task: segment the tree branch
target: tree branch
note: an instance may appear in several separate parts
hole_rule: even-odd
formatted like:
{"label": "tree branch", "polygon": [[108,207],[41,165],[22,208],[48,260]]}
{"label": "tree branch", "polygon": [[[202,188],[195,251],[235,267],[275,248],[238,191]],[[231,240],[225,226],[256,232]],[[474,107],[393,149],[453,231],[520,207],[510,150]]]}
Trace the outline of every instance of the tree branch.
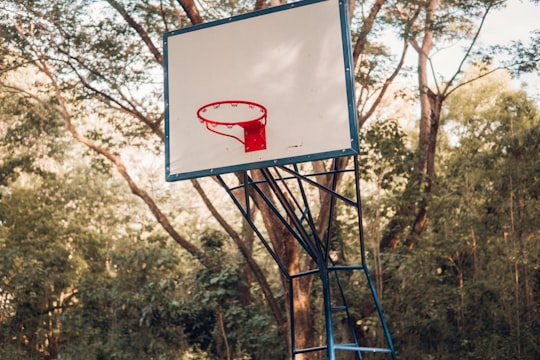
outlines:
{"label": "tree branch", "polygon": [[203,23],[204,21],[201,16],[199,11],[196,6],[193,0],[177,0],[178,2],[182,7],[186,13],[192,24],[195,25]]}
{"label": "tree branch", "polygon": [[[418,45],[414,39],[409,37],[409,35],[415,21],[419,15],[422,8],[418,7],[413,14],[413,16],[409,19],[403,35],[403,48],[400,59],[396,67],[390,76],[386,79],[381,88],[376,98],[371,105],[369,109],[365,115],[359,117],[359,128],[363,125],[376,110],[393,81],[397,76],[402,69],[407,52],[409,43],[414,47],[418,47]],[[357,104],[358,109],[359,104]]]}
{"label": "tree branch", "polygon": [[266,7],[266,1],[264,0],[256,0],[255,3],[254,8],[255,12],[256,10],[260,10]]}
{"label": "tree branch", "polygon": [[233,240],[245,259],[250,269],[253,273],[259,284],[271,309],[273,315],[281,330],[283,330],[286,325],[286,320],[284,319],[270,287],[262,270],[253,258],[250,252],[238,234],[222,216],[209,199],[201,185],[196,179],[192,179],[191,182],[193,186],[199,194],[201,198],[212,215]]}
{"label": "tree branch", "polygon": [[495,3],[489,2],[483,15],[479,26],[470,44],[459,65],[458,68],[451,78],[447,83],[442,93],[442,94],[447,96],[448,94],[447,92],[452,84],[456,78],[461,72],[466,60],[468,59],[473,48],[477,41],[486,19],[488,14]]}
{"label": "tree branch", "polygon": [[497,67],[493,69],[474,77],[466,81],[461,82],[453,88],[448,91],[445,95],[445,97],[447,97],[454,92],[460,88],[471,83],[484,77],[488,76],[493,73],[500,70],[507,69],[504,67]]}
{"label": "tree branch", "polygon": [[[117,86],[115,89],[121,97],[129,106],[129,107],[123,104],[112,96],[96,88],[88,82],[88,81],[70,62],[66,62],[67,64],[77,76],[84,87],[94,93],[98,99],[105,102],[108,101],[119,106],[118,110],[133,116],[138,119],[150,128],[154,134],[156,134],[163,142],[164,138],[164,134],[160,127],[161,121],[152,121],[138,110],[135,104],[132,103],[122,92]],[[83,65],[87,70],[105,81],[108,81],[102,75],[88,68]],[[69,55],[67,55],[71,58],[80,63],[79,59]]]}
{"label": "tree branch", "polygon": [[74,125],[66,103],[57,80],[51,71],[46,61],[46,57],[35,47],[34,42],[29,39],[18,24],[14,24],[16,29],[21,37],[26,41],[36,55],[37,60],[35,64],[42,73],[48,78],[53,89],[54,95],[59,105],[51,107],[51,104],[43,101],[35,95],[30,95],[35,99],[41,103],[55,109],[63,119],[68,130],[76,140],[85,145],[92,150],[106,158],[114,164],[117,170],[127,183],[132,193],[142,199],[160,224],[164,229],[176,242],[190,253],[202,263],[205,267],[213,267],[213,261],[209,258],[197,247],[188,241],[177,232],[167,217],[160,209],[149,194],[141,188],[138,185],[129,174],[121,158],[104,148],[98,145],[88,138],[79,133]]}
{"label": "tree branch", "polygon": [[162,66],[163,60],[163,56],[154,44],[148,34],[141,25],[134,20],[125,9],[122,5],[115,0],[106,0],[113,8],[117,10],[124,19],[139,35],[150,51],[153,55],[157,62]]}
{"label": "tree branch", "polygon": [[375,111],[378,106],[382,100],[388,89],[394,80],[401,70],[403,66],[405,58],[408,48],[408,42],[409,41],[405,40],[403,49],[400,60],[398,64],[391,75],[386,79],[383,85],[376,98],[365,115],[359,116],[359,128],[363,125]]}
{"label": "tree branch", "polygon": [[376,18],[379,12],[386,0],[376,0],[372,7],[368,16],[363,22],[359,35],[354,47],[353,52],[353,68],[356,68],[361,54],[364,53],[367,42],[367,37],[371,31]]}

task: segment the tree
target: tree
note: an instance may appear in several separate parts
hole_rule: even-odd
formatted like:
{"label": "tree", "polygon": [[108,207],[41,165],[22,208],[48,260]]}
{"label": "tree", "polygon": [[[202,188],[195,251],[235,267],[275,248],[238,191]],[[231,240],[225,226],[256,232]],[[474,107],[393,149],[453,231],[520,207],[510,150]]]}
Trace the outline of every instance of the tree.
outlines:
{"label": "tree", "polygon": [[[538,248],[534,241],[539,224],[534,218],[538,211],[537,185],[538,151],[536,142],[527,140],[538,132],[538,110],[523,91],[508,90],[508,78],[491,76],[460,89],[448,102],[447,111],[443,113],[444,125],[452,132],[444,146],[445,154],[433,201],[434,220],[425,244],[421,246],[423,261],[429,263],[430,273],[414,274],[421,281],[425,275],[440,284],[432,289],[447,298],[443,300],[436,294],[427,295],[436,301],[445,301],[446,314],[437,314],[431,321],[443,321],[436,333],[446,336],[451,353],[474,358],[506,355],[534,359],[538,352],[537,346],[529,340],[531,332],[535,332],[538,310],[530,307],[534,291],[530,278],[531,270],[527,264],[537,261]],[[476,78],[478,71],[465,72],[465,79]],[[424,333],[416,328],[415,333]]]}
{"label": "tree", "polygon": [[[98,4],[89,7],[100,16],[89,17],[84,14],[88,9],[82,2],[53,4],[38,1],[30,4],[8,3],[2,10],[6,20],[3,24],[3,50],[14,59],[8,70],[30,64],[45,76],[47,85],[44,89],[53,95],[56,106],[52,107],[62,118],[73,137],[113,165],[129,185],[131,191],[145,202],[160,224],[175,241],[208,268],[214,266],[198,246],[181,234],[149,193],[143,189],[129,172],[129,167],[113,148],[121,149],[137,135],[139,145],[142,138],[147,143],[159,144],[163,140],[162,123],[162,114],[154,101],[159,97],[157,88],[144,93],[143,84],[152,81],[151,75],[160,69],[162,60],[156,45],[161,33],[173,26],[185,26],[188,18],[192,24],[200,23],[204,17],[211,18],[212,12],[201,14],[193,2],[183,0],[179,4],[186,11],[184,16],[174,3],[158,7],[151,4],[126,4],[109,0],[109,5],[115,9],[114,13],[106,12]],[[238,230],[233,227],[220,216],[197,180],[193,180],[193,185],[219,222],[238,245],[273,312],[280,328],[284,330],[286,325],[267,280],[250,253],[245,248]],[[302,267],[298,255],[298,245],[279,228],[267,211],[261,211],[273,240],[285,252],[280,255],[289,260],[287,266],[294,272]],[[297,293],[300,297],[298,304],[304,304],[298,312],[297,324],[305,330],[305,339],[299,339],[300,344],[312,344],[315,339],[307,314],[310,304],[308,295],[311,284],[305,283]],[[93,118],[101,124],[82,131],[76,122],[86,119],[78,110],[89,106],[99,112],[99,118]],[[365,41],[382,2],[378,2],[369,14],[371,21],[362,27],[358,45]],[[22,93],[39,101],[43,101],[41,97],[9,81],[4,81],[3,86]],[[255,7],[263,7],[264,3],[256,3]],[[323,210],[321,221],[328,210]],[[122,41],[115,41],[120,34]],[[138,93],[131,89],[141,89]],[[323,208],[327,202],[321,201]]]}
{"label": "tree", "polygon": [[[1,9],[2,52],[10,61],[3,66],[2,73],[9,73],[22,68],[33,69],[42,75],[32,88],[3,77],[2,87],[47,106],[59,116],[72,136],[100,159],[117,171],[128,185],[131,192],[145,204],[163,229],[178,245],[208,269],[214,269],[215,261],[202,250],[202,244],[184,232],[158,191],[136,174],[137,161],[128,161],[129,152],[155,157],[163,139],[163,115],[159,103],[161,87],[155,85],[155,77],[161,77],[162,55],[157,45],[163,31],[249,10],[245,2],[234,2],[226,9],[211,3],[204,7],[190,0],[132,3],[111,0],[105,3],[35,1],[29,2],[8,1]],[[392,248],[406,228],[412,228],[418,235],[425,227],[429,196],[433,190],[435,154],[442,101],[453,89],[454,77],[441,92],[429,90],[427,82],[428,57],[436,35],[454,36],[446,24],[470,25],[469,19],[477,18],[477,9],[483,8],[486,15],[493,4],[489,2],[486,8],[479,2],[402,2],[378,0],[363,3],[358,9],[351,1],[351,13],[355,13],[353,59],[360,95],[358,109],[361,124],[365,124],[380,104],[388,89],[401,70],[410,44],[419,52],[419,87],[422,107],[417,162],[401,201],[395,219],[391,220],[381,248]],[[268,276],[254,258],[251,235],[225,216],[208,193],[213,182],[193,180],[191,184],[213,216],[237,246],[270,308],[278,326],[284,333],[287,323]],[[314,265],[300,256],[299,246],[265,206],[257,207],[273,244],[292,273]],[[298,346],[312,346],[317,338],[308,315],[313,304],[309,296],[313,284],[306,278],[295,293],[297,297],[297,326],[302,329]],[[375,41],[376,32],[383,26],[393,27],[402,36],[403,46],[397,61],[390,61],[384,48]],[[320,211],[317,221],[319,232],[329,215],[328,194],[321,193],[317,199]],[[318,172],[334,166],[324,162],[314,162],[311,167]],[[266,3],[259,1],[249,6],[256,9],[266,7]],[[338,158],[336,168],[343,169],[347,162]],[[251,176],[258,180],[261,174],[255,170]],[[329,184],[333,179],[329,176],[325,181]],[[409,245],[415,244],[412,236]]]}
{"label": "tree", "polygon": [[526,73],[531,73],[538,72],[539,68],[538,66],[540,54],[540,31],[537,30],[531,33],[529,44],[525,44],[522,40],[513,41],[511,45],[502,48],[504,51],[511,54],[512,58],[506,66],[515,74],[518,75]]}
{"label": "tree", "polygon": [[[403,9],[397,8],[400,13],[421,12],[417,22],[411,24],[412,32],[408,40],[418,55],[418,86],[421,114],[419,124],[417,149],[415,153],[416,163],[412,171],[406,188],[395,215],[388,224],[381,242],[381,249],[393,249],[402,241],[409,249],[415,246],[418,237],[427,226],[429,204],[436,176],[435,172],[437,143],[444,101],[454,92],[466,83],[460,79],[464,65],[473,60],[472,53],[486,17],[493,9],[505,4],[501,1],[488,1],[466,2],[458,1],[442,2],[434,0],[417,4],[411,3]],[[437,40],[444,42],[453,39],[470,39],[465,52],[457,67],[457,71],[449,79],[441,84],[434,75],[434,85],[430,86],[429,73],[435,73],[430,57]],[[481,78],[491,72],[487,70],[477,76]]]}
{"label": "tree", "polygon": [[[517,357],[531,360],[538,356],[538,348],[531,335],[537,331],[538,309],[529,302],[536,298],[537,286],[529,281],[539,273],[530,266],[538,261],[538,163],[539,155],[537,141],[527,140],[538,135],[538,108],[525,92],[512,89],[509,74],[495,73],[478,80],[483,70],[473,67],[463,73],[463,81],[478,79],[463,86],[448,99],[441,115],[441,131],[438,146],[438,171],[430,205],[432,221],[413,250],[403,247],[381,255],[384,285],[381,297],[399,357],[405,359],[436,357],[441,359]],[[376,161],[386,146],[401,154],[395,138],[381,135],[396,133],[389,130],[391,122],[386,120],[382,132],[368,131],[382,126],[378,123],[370,124],[364,141],[368,173],[377,179],[376,174],[388,174],[380,184],[390,181],[389,191],[376,187],[372,179],[364,204],[368,234],[375,225],[370,223],[378,217],[374,213],[386,210],[385,203],[394,201],[393,191],[399,190],[399,163],[393,165],[389,160],[398,157],[387,156],[384,161]]]}

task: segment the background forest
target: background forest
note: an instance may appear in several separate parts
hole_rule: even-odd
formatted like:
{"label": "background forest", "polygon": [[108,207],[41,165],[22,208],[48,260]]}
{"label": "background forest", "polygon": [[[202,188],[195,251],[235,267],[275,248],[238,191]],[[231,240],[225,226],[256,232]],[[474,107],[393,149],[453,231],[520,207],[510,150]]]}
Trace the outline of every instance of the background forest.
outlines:
{"label": "background forest", "polygon": [[[165,31],[278,5],[280,1],[210,0],[72,0],[7,0],[0,2],[0,359],[288,359],[287,290],[275,265],[218,183],[210,177],[166,184],[163,173],[163,58],[160,38]],[[509,2],[502,0],[361,0],[349,4],[362,153],[359,157],[362,185],[363,218],[367,258],[399,359],[540,359],[540,112],[538,99],[514,80],[525,74],[538,82],[540,31],[524,34],[528,39],[488,48],[479,42],[485,20]],[[305,298],[298,312],[299,344],[317,346],[323,337],[316,325],[322,321],[320,287],[309,281],[300,292]],[[372,306],[366,304],[367,290],[354,288],[349,278],[358,337],[368,345],[380,345],[384,340]],[[289,269],[308,269],[314,265],[302,257],[261,205],[252,216],[259,220]],[[336,220],[336,249],[343,252],[358,240],[351,230],[355,223],[344,210]],[[455,70],[444,77],[432,60],[440,50],[450,47],[463,49],[461,56],[445,58]],[[332,160],[301,165],[317,171],[331,166]],[[325,197],[314,197],[323,218]],[[311,355],[301,359],[324,359],[323,354]],[[352,185],[344,179],[340,185],[345,189]],[[376,354],[365,359],[384,359]]]}

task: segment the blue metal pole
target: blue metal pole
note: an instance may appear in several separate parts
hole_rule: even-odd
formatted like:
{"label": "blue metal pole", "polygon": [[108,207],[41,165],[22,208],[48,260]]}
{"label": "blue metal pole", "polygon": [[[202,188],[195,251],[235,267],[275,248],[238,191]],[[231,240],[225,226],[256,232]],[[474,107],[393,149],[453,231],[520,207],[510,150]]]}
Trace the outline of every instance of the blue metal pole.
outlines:
{"label": "blue metal pole", "polygon": [[322,258],[319,258],[318,264],[319,268],[322,285],[323,293],[323,301],[325,320],[326,337],[327,349],[327,360],[336,360],[335,347],[334,334],[332,316],[332,309],[329,277],[328,270],[326,263],[324,263]]}
{"label": "blue metal pole", "polygon": [[363,230],[361,194],[360,187],[360,181],[358,157],[354,156],[355,182],[357,202],[358,222],[360,242],[361,258],[361,262],[372,295],[383,330],[393,360],[396,360],[395,351],[390,332],[385,320],[380,302],[368,268],[365,253],[364,234]]}

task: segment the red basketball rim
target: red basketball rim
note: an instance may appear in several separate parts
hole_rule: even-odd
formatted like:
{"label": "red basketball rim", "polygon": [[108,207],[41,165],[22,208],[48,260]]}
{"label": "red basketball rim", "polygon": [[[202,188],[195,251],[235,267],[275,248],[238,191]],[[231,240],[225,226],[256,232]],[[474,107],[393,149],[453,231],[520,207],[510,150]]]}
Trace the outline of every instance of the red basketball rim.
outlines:
{"label": "red basketball rim", "polygon": [[[197,115],[200,120],[205,122],[214,124],[219,125],[240,125],[238,126],[248,125],[266,120],[267,110],[264,106],[257,103],[251,101],[241,100],[224,100],[222,101],[218,101],[207,104],[201,107],[197,111]],[[247,105],[254,108],[258,108],[262,114],[258,117],[251,119],[242,121],[232,122],[227,122],[219,121],[208,118],[201,114],[208,109],[214,107],[218,107],[222,105],[227,105],[234,106],[240,104]]]}

